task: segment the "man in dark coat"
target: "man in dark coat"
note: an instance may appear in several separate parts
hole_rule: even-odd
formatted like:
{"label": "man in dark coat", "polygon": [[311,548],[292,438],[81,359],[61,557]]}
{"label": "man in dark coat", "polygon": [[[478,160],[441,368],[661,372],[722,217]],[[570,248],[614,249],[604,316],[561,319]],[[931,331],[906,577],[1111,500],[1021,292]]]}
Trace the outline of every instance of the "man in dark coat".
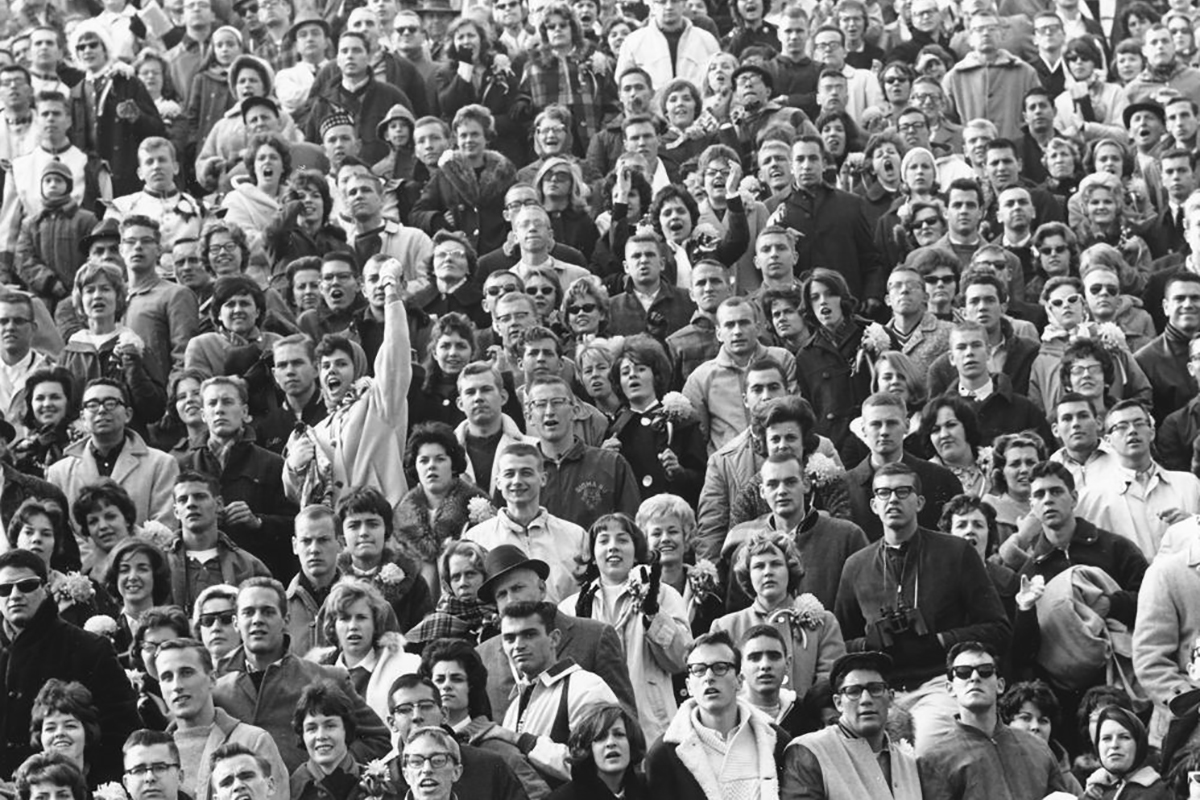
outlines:
{"label": "man in dark coat", "polygon": [[1197,381],[1188,371],[1189,341],[1200,329],[1200,277],[1185,270],[1167,280],[1162,305],[1168,320],[1164,332],[1137,351],[1135,358],[1153,388],[1153,417],[1160,423],[1173,412],[1185,406],[1198,392]]}
{"label": "man in dark coat", "polygon": [[0,555],[0,674],[5,678],[0,700],[0,714],[4,727],[4,749],[0,761],[0,772],[11,774],[34,750],[29,739],[33,701],[44,683],[51,678],[82,683],[91,693],[98,713],[101,735],[96,753],[91,760],[91,779],[102,782],[121,778],[121,745],[129,734],[140,726],[135,694],[109,640],[71,625],[59,618],[57,602],[49,595],[47,566],[41,557],[27,550],[13,549]]}
{"label": "man in dark coat", "polygon": [[797,273],[803,273],[819,267],[835,270],[844,277],[852,295],[860,301],[867,317],[882,307],[884,277],[868,216],[864,199],[825,184],[823,178],[828,159],[823,141],[817,135],[800,135],[793,146],[793,167],[796,181],[791,193],[772,216],[772,222],[799,231]]}
{"label": "man in dark coat", "polygon": [[847,473],[846,482],[851,508],[851,519],[858,523],[872,542],[879,540],[884,532],[882,523],[871,507],[872,481],[878,468],[891,463],[903,463],[918,475],[924,491],[925,501],[918,514],[918,524],[935,531],[945,503],[963,491],[961,481],[946,468],[921,459],[904,451],[904,440],[907,430],[908,415],[903,400],[894,394],[879,392],[868,397],[862,404],[863,425],[866,444],[872,453]]}
{"label": "man in dark coat", "polygon": [[[636,704],[622,643],[611,625],[558,612],[554,625],[560,636],[558,651],[559,658],[572,658],[581,667],[602,677],[624,707],[636,714]],[[511,603],[523,601],[539,602],[545,600],[549,567],[544,561],[529,558],[518,546],[500,545],[489,552],[485,566],[489,579],[478,589],[478,596],[484,603],[494,603],[501,612]],[[495,636],[480,643],[477,648],[489,675],[487,688],[493,719],[502,719],[509,704],[515,683],[511,666],[502,649],[500,636]]]}
{"label": "man in dark coat", "polygon": [[147,136],[165,136],[165,126],[154,102],[146,88],[138,78],[112,70],[111,65],[118,59],[106,31],[97,23],[89,19],[77,27],[74,38],[77,57],[88,68],[87,76],[71,89],[72,115],[71,141],[81,150],[107,162],[111,172],[114,198],[138,192],[143,188],[137,173],[139,165],[137,148]]}
{"label": "man in dark coat", "polygon": [[257,445],[249,427],[248,390],[244,381],[237,377],[219,376],[206,381],[202,390],[201,412],[208,430],[208,440],[205,445],[192,450],[181,459],[181,467],[215,476],[220,484],[224,515],[222,528],[234,542],[262,560],[280,582],[291,580],[298,567],[291,545],[294,518],[298,509],[285,495],[282,483],[283,460],[281,456]]}

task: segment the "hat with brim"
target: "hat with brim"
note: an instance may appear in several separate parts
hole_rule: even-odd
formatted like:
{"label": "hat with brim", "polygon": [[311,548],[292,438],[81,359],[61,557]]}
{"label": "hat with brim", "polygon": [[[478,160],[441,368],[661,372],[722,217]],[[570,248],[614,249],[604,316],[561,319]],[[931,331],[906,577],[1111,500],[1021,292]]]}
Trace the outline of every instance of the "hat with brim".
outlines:
{"label": "hat with brim", "polygon": [[120,240],[120,235],[119,224],[117,220],[110,218],[105,218],[98,222],[89,234],[83,237],[80,242],[80,248],[83,255],[86,256],[92,244],[103,239],[109,239]]}
{"label": "hat with brim", "polygon": [[284,40],[290,43],[294,43],[296,33],[303,27],[307,25],[315,25],[321,28],[325,35],[326,39],[332,38],[332,31],[331,27],[327,21],[321,17],[317,16],[305,16],[295,20],[284,36]]}
{"label": "hat with brim", "polygon": [[1123,112],[1123,123],[1125,128],[1128,129],[1132,118],[1135,113],[1146,111],[1155,115],[1161,123],[1165,125],[1165,111],[1162,105],[1156,102],[1150,101],[1140,101],[1142,102],[1132,103],[1125,108]]}
{"label": "hat with brim", "polygon": [[395,104],[389,110],[387,114],[378,124],[376,130],[378,139],[382,141],[386,141],[386,132],[390,124],[394,121],[402,120],[407,122],[411,131],[415,126],[415,120],[411,112],[401,104]]}
{"label": "hat with brim", "polygon": [[477,594],[478,598],[486,603],[494,603],[493,591],[502,578],[518,569],[531,569],[542,581],[548,579],[550,568],[546,562],[528,557],[525,552],[515,545],[500,545],[488,552],[485,562],[485,570],[489,577],[479,588]]}
{"label": "hat with brim", "polygon": [[855,670],[868,670],[877,672],[887,681],[893,666],[893,660],[889,655],[876,651],[865,651],[845,654],[834,661],[830,675],[829,682],[835,693],[840,687],[841,682],[847,674]]}
{"label": "hat with brim", "polygon": [[756,63],[746,63],[738,67],[733,73],[730,80],[730,85],[735,85],[739,76],[745,74],[755,74],[760,76],[769,91],[773,91],[773,78],[768,70]]}

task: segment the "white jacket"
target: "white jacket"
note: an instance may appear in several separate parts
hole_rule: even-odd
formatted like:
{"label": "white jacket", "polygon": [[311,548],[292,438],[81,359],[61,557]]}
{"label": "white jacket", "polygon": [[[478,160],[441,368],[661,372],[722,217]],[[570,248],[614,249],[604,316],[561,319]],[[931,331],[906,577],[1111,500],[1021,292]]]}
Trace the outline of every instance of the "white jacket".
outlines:
{"label": "white jacket", "polygon": [[699,87],[705,75],[705,67],[709,59],[721,49],[717,40],[708,32],[695,26],[689,21],[685,21],[685,28],[678,44],[676,62],[671,64],[669,47],[665,36],[654,22],[650,22],[644,27],[632,32],[622,45],[614,74],[619,77],[628,67],[641,67],[650,75],[654,90],[660,91],[674,78],[685,78]]}

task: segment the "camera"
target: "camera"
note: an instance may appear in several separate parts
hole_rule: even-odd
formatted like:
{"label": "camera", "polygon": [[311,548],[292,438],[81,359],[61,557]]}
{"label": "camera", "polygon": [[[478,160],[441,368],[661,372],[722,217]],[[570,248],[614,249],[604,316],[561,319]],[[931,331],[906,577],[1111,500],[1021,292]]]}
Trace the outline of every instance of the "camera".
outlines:
{"label": "camera", "polygon": [[880,617],[868,626],[866,637],[869,645],[876,649],[891,648],[898,638],[908,635],[923,636],[930,634],[929,629],[920,610],[901,601],[896,607],[885,607],[880,609]]}

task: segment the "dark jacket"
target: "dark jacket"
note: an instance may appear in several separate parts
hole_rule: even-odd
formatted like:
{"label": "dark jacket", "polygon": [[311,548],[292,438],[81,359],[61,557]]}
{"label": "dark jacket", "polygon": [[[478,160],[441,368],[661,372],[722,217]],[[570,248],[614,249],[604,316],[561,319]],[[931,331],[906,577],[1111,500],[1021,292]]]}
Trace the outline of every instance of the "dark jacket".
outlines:
{"label": "dark jacket", "polygon": [[192,607],[200,593],[210,585],[221,583],[237,586],[244,580],[251,577],[274,577],[260,559],[235,544],[224,532],[218,534],[217,542],[219,579],[188,557],[181,534],[177,534],[172,544],[167,550],[168,565],[171,573],[173,602],[190,614]]}
{"label": "dark jacket", "polygon": [[636,333],[648,333],[661,341],[688,324],[696,308],[686,291],[664,281],[660,285],[659,292],[651,304],[649,312],[643,309],[640,301],[634,293],[631,283],[626,282],[626,291],[612,297],[609,312],[608,335],[632,335]]}
{"label": "dark jacket", "polygon": [[[515,169],[512,163],[500,153],[488,150],[482,172],[478,175],[464,158],[453,156],[432,176],[410,213],[410,223],[432,236],[439,230],[459,230],[470,238],[477,253],[489,253],[503,244],[509,229],[503,215],[505,194],[515,181]],[[453,210],[454,225],[447,222],[444,212]]]}
{"label": "dark jacket", "polygon": [[[1001,330],[1007,349],[1003,372],[1008,378],[1011,384],[1011,391],[1021,395],[1027,395],[1033,363],[1040,349],[1038,343],[1014,334],[1011,323],[1001,318]],[[928,380],[930,397],[937,396],[957,387],[958,374],[949,360],[949,354],[945,353],[934,360],[929,369]]]}
{"label": "dark jacket", "polygon": [[70,506],[63,492],[56,486],[40,478],[22,473],[6,463],[0,463],[0,470],[3,474],[3,487],[0,491],[0,521],[8,531],[12,516],[22,503],[29,499],[47,499],[56,502],[65,513]]}
{"label": "dark jacket", "polygon": [[1134,356],[1153,389],[1153,413],[1155,420],[1161,422],[1171,413],[1185,407],[1200,391],[1188,368],[1189,348],[1189,336],[1168,324],[1166,331],[1138,350]]}
{"label": "dark jacket", "polygon": [[182,460],[181,468],[189,468],[217,477],[220,484],[222,501],[226,504],[243,500],[262,521],[260,528],[224,525],[224,530],[235,543],[260,559],[277,579],[286,585],[298,569],[297,559],[291,548],[291,540],[297,507],[285,495],[282,483],[283,460],[281,456],[255,444],[251,439],[244,439],[230,446],[223,466],[209,447],[205,446],[194,449]]}
{"label": "dark jacket", "polygon": [[309,114],[303,130],[306,139],[310,142],[321,142],[320,127],[322,121],[336,111],[344,111],[355,119],[361,144],[361,158],[368,164],[373,164],[385,158],[390,152],[390,146],[378,136],[377,128],[392,106],[399,104],[409,108],[417,116],[417,112],[409,95],[393,84],[381,82],[372,76],[365,86],[354,92],[344,90],[340,77],[326,86],[319,93],[315,84],[310,94]]}
{"label": "dark jacket", "polygon": [[[834,611],[840,622],[848,651],[883,650],[893,657],[897,666],[890,678],[893,687],[908,690],[944,672],[947,650],[959,641],[985,641],[999,652],[1006,651],[1012,630],[985,567],[972,545],[961,539],[920,527],[898,555],[889,554],[882,539],[851,556],[844,567]],[[896,579],[884,580],[889,571],[888,559],[905,564],[890,574],[899,574],[903,603],[919,612],[926,633],[897,633],[886,644],[879,624],[886,610],[896,608],[897,596]],[[940,634],[945,646],[934,634]]]}
{"label": "dark jacket", "polygon": [[[925,504],[918,514],[918,525],[936,531],[944,504],[963,491],[960,481],[950,470],[905,452],[901,462],[914,470],[920,478]],[[851,518],[859,524],[873,543],[883,537],[883,528],[878,516],[871,508],[872,484],[875,471],[869,455],[847,473],[846,485],[850,500]]]}
{"label": "dark jacket", "polygon": [[[526,788],[515,771],[502,756],[483,748],[460,742],[462,775],[452,786],[455,797],[465,800],[527,800]],[[407,786],[399,765],[399,758],[388,762],[393,786],[397,787],[400,797],[405,797]]]}
{"label": "dark jacket", "polygon": [[809,116],[817,116],[819,109],[816,98],[817,83],[822,67],[807,56],[795,61],[784,55],[779,55],[767,62],[766,66],[773,78],[773,86],[772,95],[786,97],[788,106],[801,109]]}
{"label": "dark jacket", "polygon": [[[616,800],[617,796],[612,793],[605,784],[596,777],[594,767],[590,767],[585,774],[578,774],[583,770],[573,769],[572,781],[557,788],[548,796],[547,800]],[[644,778],[631,768],[621,786],[623,800],[646,800],[649,796]]]}
{"label": "dark jacket", "polygon": [[[992,375],[994,391],[982,401],[966,399],[977,413],[982,443],[990,443],[1001,434],[1027,430],[1034,430],[1048,443],[1053,442],[1054,438],[1047,422],[1046,414],[1025,396],[1015,392],[1008,377],[1002,374]],[[958,388],[952,385],[943,396],[958,396]]]}
{"label": "dark jacket", "polygon": [[[1148,564],[1139,547],[1130,539],[1098,528],[1083,518],[1075,517],[1076,529],[1067,548],[1056,548],[1041,534],[1023,567],[1018,570],[1019,576],[1042,576],[1047,583],[1074,565],[1100,568],[1119,585],[1120,590],[1108,596],[1110,603],[1109,617],[1133,629],[1137,610],[1137,599]],[[1036,609],[1018,611],[1014,626],[1014,658],[1018,666],[1036,656],[1040,639]]]}
{"label": "dark jacket", "polygon": [[[623,645],[614,628],[607,623],[571,616],[556,610],[556,627],[560,634],[558,653],[560,659],[570,658],[583,669],[596,674],[605,681],[625,708],[636,713],[636,705]],[[515,686],[512,670],[502,649],[500,637],[495,636],[480,643],[476,648],[488,670],[487,691],[494,719],[502,719],[512,699],[511,695]]]}
{"label": "dark jacket", "polygon": [[100,727],[104,734],[91,761],[90,780],[101,782],[121,779],[121,747],[129,733],[141,726],[136,707],[136,697],[109,641],[104,637],[83,631],[59,618],[56,602],[47,598],[20,635],[12,641],[5,630],[0,629],[0,672],[4,677],[4,690],[0,700],[0,719],[4,720],[5,744],[0,771],[9,774],[35,752],[30,743],[30,726],[33,700],[49,678],[81,682],[91,693],[98,713]]}
{"label": "dark jacket", "polygon": [[[86,79],[72,87],[70,95],[72,109],[71,142],[85,152],[107,161],[110,168],[114,198],[141,191],[143,184],[137,173],[139,164],[137,150],[141,142],[148,137],[166,135],[166,129],[155,104],[148,91],[139,79],[113,71],[105,80],[94,100],[95,106],[90,106],[85,95],[87,84]],[[135,103],[138,114],[135,120],[126,120],[118,117],[118,106],[127,101]]]}
{"label": "dark jacket", "polygon": [[865,201],[856,195],[823,185],[814,190],[794,187],[783,203],[784,210],[781,225],[798,231],[796,273],[801,274],[816,268],[827,268],[840,273],[846,280],[851,294],[860,300],[883,299],[884,275],[880,267],[880,256],[874,241],[874,230],[870,224]]}
{"label": "dark jacket", "polygon": [[1189,472],[1193,470],[1194,453],[1193,444],[1200,433],[1200,395],[1189,401],[1186,406],[1169,414],[1158,430],[1155,440],[1157,459],[1165,469]]}
{"label": "dark jacket", "polygon": [[577,438],[573,447],[557,462],[549,458],[545,459],[544,505],[552,515],[571,521],[587,530],[601,516],[608,513],[622,512],[634,517],[642,499],[633,468],[622,454],[609,449],[588,446]]}
{"label": "dark jacket", "polygon": [[853,316],[847,320],[843,338],[835,342],[829,333],[820,327],[814,328],[802,342],[796,356],[796,366],[798,393],[812,404],[816,417],[815,432],[828,437],[837,449],[842,450],[850,436],[849,426],[851,421],[860,414],[860,404],[871,392],[869,370],[855,367],[858,349],[868,320]]}

